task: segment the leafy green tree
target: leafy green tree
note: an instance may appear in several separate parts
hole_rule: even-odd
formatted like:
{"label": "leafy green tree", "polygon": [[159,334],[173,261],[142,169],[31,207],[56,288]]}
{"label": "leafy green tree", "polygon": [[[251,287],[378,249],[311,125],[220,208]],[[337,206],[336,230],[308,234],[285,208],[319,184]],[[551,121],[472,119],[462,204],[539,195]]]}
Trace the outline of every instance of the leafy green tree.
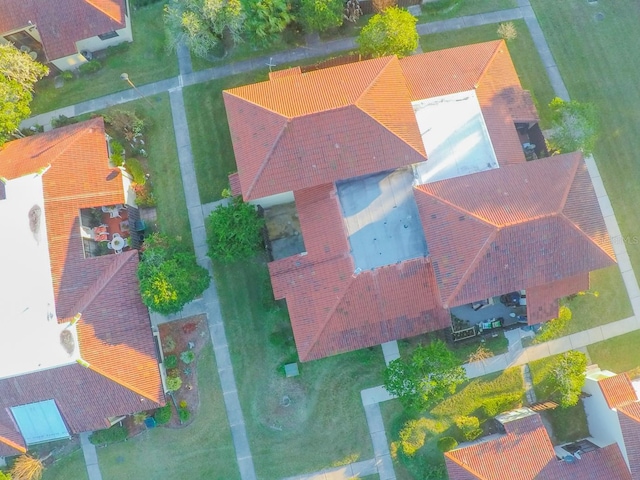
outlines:
{"label": "leafy green tree", "polygon": [[262,47],[267,46],[274,42],[294,18],[291,12],[291,5],[285,0],[245,0],[245,9],[247,13],[244,30],[247,40],[253,45]]}
{"label": "leafy green tree", "polygon": [[550,381],[552,388],[552,397],[557,399],[560,406],[564,408],[576,405],[579,400],[582,388],[585,382],[585,371],[587,364],[586,355],[581,352],[572,350],[558,356],[551,369],[550,377]]}
{"label": "leafy green tree", "polygon": [[590,155],[593,151],[598,136],[599,124],[597,109],[593,104],[574,101],[565,101],[556,97],[549,105],[552,112],[552,135],[547,139],[550,149],[559,153],[566,153],[580,151],[585,155]]}
{"label": "leafy green tree", "polygon": [[18,131],[20,122],[29,116],[31,111],[29,106],[32,100],[33,87],[37,81],[49,73],[49,68],[35,61],[27,54],[17,49],[11,44],[0,44],[0,100],[0,146],[13,136],[21,136]]}
{"label": "leafy green tree", "polygon": [[332,28],[339,27],[343,22],[343,11],[344,9],[342,0],[301,0],[298,15],[298,19],[306,32],[322,32]]}
{"label": "leafy green tree", "polygon": [[207,221],[207,232],[210,258],[225,261],[233,261],[253,257],[261,246],[264,220],[259,217],[254,206],[243,202],[240,197],[236,197],[226,206],[221,206],[212,212]]}
{"label": "leafy green tree", "polygon": [[426,346],[421,345],[415,349],[410,359],[406,361],[400,358],[392,361],[383,373],[385,389],[399,398],[404,407],[410,410],[423,411],[446,396],[455,392],[456,386],[466,380],[466,373],[453,353],[446,346],[444,342],[437,340]]}
{"label": "leafy green tree", "polygon": [[138,267],[137,275],[140,281],[141,296],[143,301],[151,310],[165,315],[180,311],[186,303],[190,302],[203,292],[209,286],[210,278],[207,270],[197,264],[195,256],[184,247],[179,240],[159,234],[154,234],[146,238],[141,262]]}
{"label": "leafy green tree", "polygon": [[240,0],[171,0],[169,4],[165,5],[164,18],[169,48],[175,50],[180,43],[184,43],[196,56],[205,57],[214,49],[222,44],[223,38],[227,35],[235,42],[240,40],[245,19],[245,15]]}
{"label": "leafy green tree", "polygon": [[12,480],[11,474],[0,471],[0,480]]}
{"label": "leafy green tree", "polygon": [[393,55],[400,57],[407,56],[417,48],[419,37],[416,28],[417,18],[406,10],[393,6],[373,16],[361,31],[356,41],[359,46],[360,52],[365,56],[379,57]]}

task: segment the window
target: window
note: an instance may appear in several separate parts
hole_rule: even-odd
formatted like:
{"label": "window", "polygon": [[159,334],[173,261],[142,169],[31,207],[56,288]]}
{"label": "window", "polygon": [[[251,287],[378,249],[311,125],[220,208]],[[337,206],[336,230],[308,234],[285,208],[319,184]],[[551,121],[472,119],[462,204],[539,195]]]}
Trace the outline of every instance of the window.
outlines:
{"label": "window", "polygon": [[98,36],[102,41],[119,36],[117,32],[116,31],[112,31],[107,33],[99,35]]}

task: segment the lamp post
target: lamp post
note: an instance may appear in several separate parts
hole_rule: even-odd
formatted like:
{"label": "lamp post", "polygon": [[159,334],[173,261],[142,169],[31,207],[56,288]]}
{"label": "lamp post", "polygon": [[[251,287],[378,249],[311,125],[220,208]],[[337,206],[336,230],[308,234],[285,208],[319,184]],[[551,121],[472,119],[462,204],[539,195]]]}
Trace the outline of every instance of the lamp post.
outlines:
{"label": "lamp post", "polygon": [[153,104],[147,99],[133,83],[130,79],[127,73],[122,73],[120,76],[121,79],[125,81],[137,92],[139,96],[147,102],[151,107],[152,108],[154,108]]}

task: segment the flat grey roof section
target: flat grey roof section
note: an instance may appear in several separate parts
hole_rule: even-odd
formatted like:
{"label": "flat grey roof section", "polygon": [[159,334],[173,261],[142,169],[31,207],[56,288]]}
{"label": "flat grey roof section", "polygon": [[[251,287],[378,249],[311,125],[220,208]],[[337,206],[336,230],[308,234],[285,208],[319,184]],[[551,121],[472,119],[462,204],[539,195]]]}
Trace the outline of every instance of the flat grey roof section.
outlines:
{"label": "flat grey roof section", "polygon": [[337,189],[356,269],[366,270],[397,263],[402,261],[427,255],[427,246],[414,197],[412,183],[414,179],[411,167],[389,171],[336,183]]}
{"label": "flat grey roof section", "polygon": [[412,102],[412,104],[427,156],[427,161],[416,165],[416,177],[418,185],[479,172],[499,167],[475,91],[463,92]]}

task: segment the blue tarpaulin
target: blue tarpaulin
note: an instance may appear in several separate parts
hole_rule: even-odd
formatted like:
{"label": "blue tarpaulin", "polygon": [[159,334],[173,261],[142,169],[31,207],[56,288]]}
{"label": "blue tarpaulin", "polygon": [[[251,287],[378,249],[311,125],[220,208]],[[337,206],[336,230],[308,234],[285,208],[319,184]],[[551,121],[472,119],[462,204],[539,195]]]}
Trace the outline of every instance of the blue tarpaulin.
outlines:
{"label": "blue tarpaulin", "polygon": [[27,445],[57,440],[70,437],[69,433],[54,400],[48,400],[14,407],[10,408],[14,418]]}

